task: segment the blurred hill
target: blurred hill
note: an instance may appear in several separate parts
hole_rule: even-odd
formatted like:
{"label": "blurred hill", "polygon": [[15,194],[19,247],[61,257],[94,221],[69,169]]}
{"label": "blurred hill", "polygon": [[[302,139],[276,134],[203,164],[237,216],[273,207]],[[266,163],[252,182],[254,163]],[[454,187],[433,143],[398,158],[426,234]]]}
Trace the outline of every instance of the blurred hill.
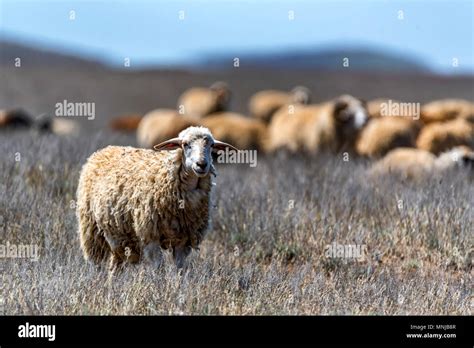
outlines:
{"label": "blurred hill", "polygon": [[[417,70],[416,65],[407,64],[413,69],[408,71],[398,71],[394,68],[389,71],[373,69],[362,71],[354,68],[354,58],[350,59],[351,64],[349,68],[337,70],[301,66],[297,69],[283,68],[277,65],[256,66],[225,69],[151,69],[135,70],[128,68],[112,68],[96,62],[50,51],[38,50],[14,44],[1,43],[0,64],[0,74],[2,81],[0,92],[0,109],[22,107],[34,114],[54,113],[56,103],[65,101],[72,102],[94,102],[96,107],[96,120],[90,121],[78,117],[86,129],[102,129],[112,117],[126,113],[144,113],[156,108],[175,108],[178,97],[184,90],[193,86],[207,86],[215,81],[220,80],[228,82],[233,92],[231,109],[238,112],[246,113],[248,100],[252,94],[260,90],[270,88],[288,90],[297,85],[306,85],[312,92],[314,102],[320,102],[345,93],[369,100],[373,98],[384,97],[412,102],[422,103],[441,98],[463,98],[474,101],[474,76],[454,76],[436,75],[429,73],[423,69]],[[15,68],[14,63],[15,56],[22,57],[22,68]]]}
{"label": "blurred hill", "polygon": [[[233,67],[233,61],[235,57],[239,57],[241,69],[272,69],[303,70],[312,69],[328,71],[339,70],[348,70],[343,65],[343,58],[349,58],[349,69],[353,71],[388,72],[418,72],[429,73],[430,69],[419,60],[393,52],[384,52],[371,48],[323,48],[308,50],[300,50],[302,49],[274,51],[262,53],[248,53],[222,54],[218,52],[210,52],[200,55],[186,66],[174,66],[174,68],[189,69],[224,70]],[[104,63],[67,54],[50,49],[41,49],[5,40],[0,40],[0,64],[10,64],[15,58],[20,57],[27,65],[42,66],[76,67],[80,66],[88,68],[105,68]],[[157,66],[147,66],[148,69],[161,68]]]}
{"label": "blurred hill", "polygon": [[205,55],[201,60],[199,66],[206,67],[210,67],[214,69],[225,68],[232,64],[235,56],[239,58],[241,67],[256,69],[262,68],[277,69],[302,70],[307,69],[330,70],[343,70],[348,68],[343,66],[344,58],[348,58],[350,70],[363,71],[412,72],[429,72],[430,70],[419,60],[405,56],[399,53],[388,52],[384,52],[369,48],[321,48],[310,50],[289,50],[270,52],[259,54],[254,54],[250,53],[246,54],[222,55],[218,53],[210,53]]}
{"label": "blurred hill", "polygon": [[102,63],[96,61],[90,60],[48,49],[43,49],[35,48],[5,40],[0,40],[0,65],[12,65],[17,57],[21,57],[22,65],[34,66],[37,67],[46,66],[67,67],[98,68],[105,67]]}

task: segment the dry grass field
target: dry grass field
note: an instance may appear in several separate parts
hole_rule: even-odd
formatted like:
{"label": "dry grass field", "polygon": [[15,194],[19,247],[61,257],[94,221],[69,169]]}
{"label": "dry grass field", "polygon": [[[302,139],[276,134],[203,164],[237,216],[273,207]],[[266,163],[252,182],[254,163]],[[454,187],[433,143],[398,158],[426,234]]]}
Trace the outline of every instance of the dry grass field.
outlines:
{"label": "dry grass field", "polygon": [[[37,263],[27,259],[0,259],[1,314],[103,315],[204,314],[363,314],[374,315],[397,314],[472,314],[473,201],[474,189],[472,173],[459,171],[419,183],[405,182],[392,178],[369,180],[365,174],[367,162],[355,159],[345,162],[338,156],[320,156],[316,158],[298,158],[283,154],[270,158],[259,157],[255,169],[243,164],[219,165],[212,217],[213,225],[199,251],[193,254],[191,264],[182,274],[169,262],[159,269],[143,264],[130,267],[109,282],[106,270],[84,263],[79,245],[74,207],[75,193],[81,165],[92,152],[108,144],[134,144],[134,138],[99,132],[84,133],[78,138],[63,138],[26,132],[10,133],[0,133],[0,241],[16,244],[38,244],[40,249]],[[361,260],[326,257],[325,248],[332,243],[343,245],[362,245],[366,250]]]}

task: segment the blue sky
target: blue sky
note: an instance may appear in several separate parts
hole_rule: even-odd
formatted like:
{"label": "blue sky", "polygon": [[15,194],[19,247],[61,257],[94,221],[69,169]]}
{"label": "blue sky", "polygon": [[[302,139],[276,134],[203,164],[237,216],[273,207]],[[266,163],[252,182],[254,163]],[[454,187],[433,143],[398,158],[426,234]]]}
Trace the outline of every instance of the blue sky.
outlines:
{"label": "blue sky", "polygon": [[[474,72],[474,17],[472,0],[391,1],[375,0],[349,1],[285,0],[231,0],[153,1],[149,0],[127,1],[110,0],[78,1],[0,0],[0,23],[3,35],[8,38],[91,57],[113,64],[122,64],[124,57],[130,57],[132,65],[155,64],[191,64],[201,52],[261,52],[267,50],[323,47],[345,45],[382,48],[420,58],[436,71],[444,73]],[[452,68],[453,57],[458,59],[460,67]],[[70,11],[75,11],[75,20],[69,20]],[[294,20],[289,20],[289,10],[294,12]],[[180,11],[184,11],[184,20],[179,20]],[[399,19],[399,11],[403,11],[403,20]]]}

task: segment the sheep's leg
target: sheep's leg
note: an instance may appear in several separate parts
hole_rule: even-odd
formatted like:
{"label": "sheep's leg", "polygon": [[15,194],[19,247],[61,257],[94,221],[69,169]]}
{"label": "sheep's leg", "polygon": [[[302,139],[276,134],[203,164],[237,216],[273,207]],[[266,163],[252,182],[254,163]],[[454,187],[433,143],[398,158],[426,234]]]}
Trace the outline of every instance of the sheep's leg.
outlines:
{"label": "sheep's leg", "polygon": [[159,243],[160,242],[151,242],[147,244],[146,244],[144,248],[143,249],[143,253],[146,260],[151,263],[157,268],[161,266],[163,259],[163,254],[162,249]]}
{"label": "sheep's leg", "polygon": [[109,260],[109,273],[112,275],[117,273],[123,269],[123,264],[124,260],[123,259],[118,253],[114,252],[112,252],[112,253]]}
{"label": "sheep's leg", "polygon": [[79,231],[81,248],[82,248],[85,259],[90,260],[96,263],[100,263],[107,259],[109,255],[110,251],[109,245],[107,243],[104,236],[100,232],[97,225],[94,220],[90,219],[81,215],[79,219]]}
{"label": "sheep's leg", "polygon": [[114,243],[114,247],[111,254],[109,261],[109,271],[112,273],[122,270],[125,263],[129,263],[134,264],[138,263],[140,259],[140,250],[138,244],[128,239],[124,239],[121,243]]}
{"label": "sheep's leg", "polygon": [[178,269],[180,269],[184,267],[186,257],[188,256],[191,251],[191,248],[187,246],[179,246],[173,248],[173,257],[176,265]]}

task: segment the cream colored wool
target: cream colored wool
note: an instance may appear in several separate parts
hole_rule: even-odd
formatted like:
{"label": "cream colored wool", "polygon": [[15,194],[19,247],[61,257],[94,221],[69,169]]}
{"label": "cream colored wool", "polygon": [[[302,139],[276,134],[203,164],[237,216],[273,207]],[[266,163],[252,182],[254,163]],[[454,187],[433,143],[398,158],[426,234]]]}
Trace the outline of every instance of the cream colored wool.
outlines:
{"label": "cream colored wool", "polygon": [[[80,243],[85,259],[100,262],[109,259],[111,271],[115,269],[125,261],[135,263],[140,260],[146,247],[157,246],[163,249],[172,249],[179,264],[191,250],[198,247],[204,236],[209,224],[209,211],[212,182],[210,175],[214,171],[211,163],[211,169],[205,177],[197,177],[185,168],[182,148],[170,151],[158,151],[128,147],[110,146],[93,153],[82,168],[77,193],[77,217],[79,224]],[[188,142],[212,138],[211,132],[201,127],[191,127],[179,134]]]}
{"label": "cream colored wool", "polygon": [[288,108],[295,105],[304,105],[310,103],[310,92],[307,88],[300,86],[296,86],[291,92],[287,92],[276,90],[265,90],[257,92],[250,98],[248,106],[251,116],[265,122],[270,122],[274,114],[281,108]]}
{"label": "cream colored wool", "polygon": [[349,95],[343,95],[331,101],[320,104],[310,105],[296,105],[292,113],[285,109],[280,109],[274,116],[268,128],[269,140],[268,151],[274,151],[282,148],[294,152],[317,153],[324,150],[336,152],[341,151],[354,151],[354,145],[360,131],[367,121],[367,111],[362,101]]}
{"label": "cream colored wool", "polygon": [[212,113],[226,111],[228,108],[230,100],[230,91],[228,86],[223,82],[216,82],[209,87],[210,88],[198,87],[190,88],[183,93],[179,98],[177,107],[179,112],[190,117],[200,118],[204,117]]}

